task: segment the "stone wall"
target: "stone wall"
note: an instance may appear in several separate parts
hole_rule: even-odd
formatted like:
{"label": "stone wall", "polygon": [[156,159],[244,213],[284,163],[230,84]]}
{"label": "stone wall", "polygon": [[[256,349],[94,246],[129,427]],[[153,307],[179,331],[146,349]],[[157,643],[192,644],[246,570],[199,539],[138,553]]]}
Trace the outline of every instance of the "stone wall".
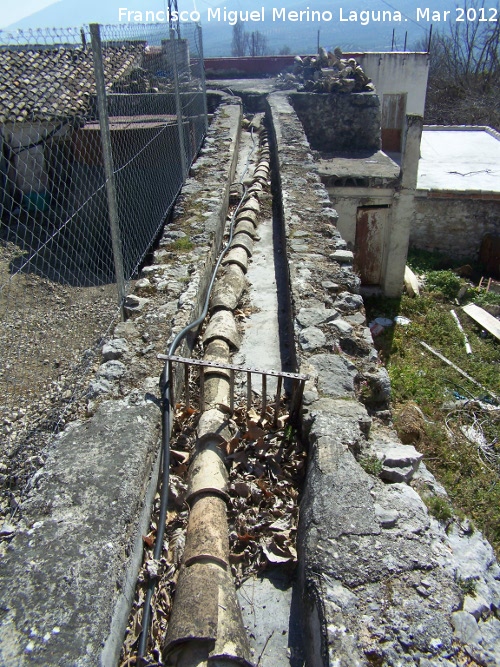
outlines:
{"label": "stone wall", "polygon": [[329,94],[315,93],[302,93],[296,92],[289,95],[293,106],[303,126],[311,147],[316,150],[327,151],[338,151],[370,149],[378,150],[381,146],[381,130],[380,101],[376,93]]}
{"label": "stone wall", "polygon": [[[446,528],[430,515],[420,494],[446,497],[445,491],[426,469],[413,445],[402,445],[392,427],[390,411],[386,410],[390,389],[387,373],[379,362],[366,323],[358,279],[352,269],[352,257],[336,227],[337,216],[316,173],[314,162],[299,122],[284,94],[269,96],[269,112],[276,152],[275,192],[282,191],[280,204],[287,244],[292,311],[299,370],[310,377],[304,393],[303,436],[309,447],[308,471],[300,512],[298,549],[307,663],[316,667],[386,666],[444,667],[471,662],[492,667],[500,662],[498,646],[500,595],[499,568],[490,545],[466,522],[452,521]],[[380,474],[370,474],[359,462],[380,460]],[[473,580],[477,594],[464,594],[459,582]]]}
{"label": "stone wall", "polygon": [[451,192],[449,198],[443,198],[419,196],[415,197],[415,215],[410,234],[410,246],[430,251],[438,251],[449,256],[466,260],[471,259],[478,259],[481,241],[485,234],[499,235],[500,231],[500,196],[495,199],[487,200],[475,198],[473,194],[468,194],[466,198],[456,198]]}

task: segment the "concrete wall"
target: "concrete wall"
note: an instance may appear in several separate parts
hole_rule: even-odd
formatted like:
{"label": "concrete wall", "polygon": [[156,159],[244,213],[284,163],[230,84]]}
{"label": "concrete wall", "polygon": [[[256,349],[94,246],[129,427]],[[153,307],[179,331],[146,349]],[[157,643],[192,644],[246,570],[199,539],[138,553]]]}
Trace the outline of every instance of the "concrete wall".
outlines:
{"label": "concrete wall", "polygon": [[250,77],[259,77],[269,75],[276,75],[293,65],[295,55],[285,55],[283,56],[225,57],[204,58],[204,61],[206,73],[208,78],[225,77],[235,77],[239,78]]}
{"label": "concrete wall", "polygon": [[305,130],[309,143],[313,149],[325,151],[368,149],[379,149],[381,145],[380,118],[380,105],[378,96],[374,93],[328,94],[308,93],[291,93],[289,96],[295,110]]}
{"label": "concrete wall", "polygon": [[438,251],[449,256],[466,259],[478,259],[481,240],[485,234],[500,234],[500,195],[492,195],[490,200],[475,198],[471,193],[459,198],[454,192],[442,197],[428,196],[420,191],[415,198],[415,215],[410,234],[410,246],[431,251]]}
{"label": "concrete wall", "polygon": [[381,101],[384,94],[407,93],[407,99],[406,114],[415,114],[423,116],[425,103],[429,64],[429,57],[427,53],[403,53],[399,52],[377,53],[373,52],[354,55],[367,75],[372,79]]}

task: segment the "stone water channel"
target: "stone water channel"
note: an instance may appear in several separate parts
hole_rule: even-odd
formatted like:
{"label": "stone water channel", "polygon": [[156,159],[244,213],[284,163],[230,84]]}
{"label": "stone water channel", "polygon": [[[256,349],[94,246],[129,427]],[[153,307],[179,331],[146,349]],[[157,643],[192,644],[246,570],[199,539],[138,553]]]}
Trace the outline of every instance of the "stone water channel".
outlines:
{"label": "stone water channel", "polygon": [[[225,466],[232,463],[220,453],[238,433],[234,427],[246,429],[245,422],[228,420],[231,404],[253,403],[262,416],[278,423],[277,400],[281,405],[286,379],[270,374],[262,385],[260,375],[234,372],[230,383],[228,371],[208,366],[197,372],[198,389],[193,390],[192,379],[184,387],[183,400],[188,409],[195,404],[201,409],[196,429],[197,443],[185,453],[191,459],[184,496],[191,509],[185,531],[167,532],[167,540],[182,542],[184,550],[178,573],[167,567],[167,581],[158,581],[164,592],[175,577],[176,591],[173,606],[165,604],[167,596],[156,595],[152,600],[163,609],[153,612],[152,637],[161,634],[162,616],[169,616],[164,651],[165,664],[180,665],[251,663],[257,662],[264,667],[299,666],[304,664],[300,615],[293,565],[296,544],[293,537],[288,557],[266,551],[273,548],[272,529],[263,532],[259,547],[259,533],[266,524],[281,526],[282,535],[296,534],[296,519],[288,518],[287,513],[298,508],[292,500],[281,510],[284,501],[276,496],[276,505],[269,514],[262,490],[270,497],[274,488],[266,479],[273,471],[266,468],[266,459],[254,460],[260,471],[256,473],[250,460],[242,467],[243,476],[231,473],[231,484]],[[290,367],[293,342],[289,321],[278,313],[288,313],[289,293],[283,269],[284,248],[270,189],[270,158],[263,113],[246,122],[240,137],[232,196],[234,201],[242,196],[227,225],[233,227],[232,240],[212,290],[209,313],[202,337],[205,363],[231,364],[245,368],[259,368],[273,373]],[[260,564],[238,577],[240,581],[236,598],[231,578],[230,541],[231,552],[238,561],[243,555],[240,536],[250,532],[255,543],[254,552],[264,547],[267,558],[260,556]],[[140,583],[127,634],[131,634],[139,619],[144,603]],[[158,642],[151,641],[142,664],[153,664],[159,653]],[[147,580],[153,564],[147,549],[140,582]],[[127,641],[123,652],[124,664],[134,659]],[[282,428],[269,431],[268,438],[284,436]],[[245,520],[241,516],[253,502],[256,509]],[[259,445],[250,438],[245,449],[252,450]],[[264,432],[254,418],[251,428]],[[301,487],[292,482],[297,498]],[[226,519],[226,502],[233,520]],[[158,520],[155,514],[152,525],[153,533]],[[277,562],[285,562],[287,567],[278,567]],[[242,319],[237,326],[236,314]],[[237,456],[245,453],[240,447]]]}
{"label": "stone water channel", "polygon": [[[261,219],[248,272],[244,328],[257,334],[243,339],[233,363],[281,367],[307,375],[301,423],[302,438],[309,452],[298,527],[296,580],[280,575],[250,578],[239,588],[239,612],[229,591],[230,607],[245,629],[247,646],[212,657],[194,652],[170,651],[170,664],[227,666],[231,664],[286,665],[314,667],[495,665],[500,663],[500,571],[491,547],[467,521],[455,519],[444,526],[428,513],[423,497],[446,497],[443,489],[427,471],[416,448],[398,441],[388,409],[390,383],[373,347],[350,254],[336,227],[337,215],[319,178],[304,130],[285,92],[261,96],[270,140],[272,194],[261,195]],[[129,320],[118,325],[103,350],[103,359],[91,384],[87,418],[68,426],[47,456],[46,464],[32,482],[18,529],[2,551],[1,574],[0,663],[12,665],[71,665],[116,667],[122,646],[154,502],[159,464],[158,355],[175,333],[198,316],[223,235],[231,184],[238,180],[237,152],[248,153],[248,137],[241,133],[242,105],[236,96],[221,95],[206,142],[156,250],[127,302]],[[197,588],[183,606],[188,619],[196,615]],[[193,355],[194,340],[190,338],[180,353],[187,358]],[[375,475],[359,464],[367,460],[379,462]],[[172,646],[188,645],[178,634]],[[272,347],[277,328],[280,348]],[[214,626],[207,642],[214,645]],[[258,359],[251,357],[258,342]]]}

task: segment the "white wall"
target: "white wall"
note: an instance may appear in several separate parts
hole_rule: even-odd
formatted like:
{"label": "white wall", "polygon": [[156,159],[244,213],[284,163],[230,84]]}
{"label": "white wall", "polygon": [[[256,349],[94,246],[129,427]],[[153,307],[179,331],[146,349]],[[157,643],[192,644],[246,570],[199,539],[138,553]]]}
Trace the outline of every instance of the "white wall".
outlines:
{"label": "white wall", "polygon": [[365,72],[372,80],[382,103],[383,94],[407,93],[407,101],[406,114],[424,115],[424,111],[429,65],[429,57],[428,53],[406,52],[400,52],[376,53],[359,53],[354,56]]}

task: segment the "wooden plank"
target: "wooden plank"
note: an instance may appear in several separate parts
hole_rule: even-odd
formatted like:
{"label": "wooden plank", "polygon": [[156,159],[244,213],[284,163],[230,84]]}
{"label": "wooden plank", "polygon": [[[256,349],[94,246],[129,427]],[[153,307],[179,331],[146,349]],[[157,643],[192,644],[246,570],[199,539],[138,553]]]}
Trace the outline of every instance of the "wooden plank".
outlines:
{"label": "wooden plank", "polygon": [[406,264],[404,274],[404,282],[407,292],[410,297],[415,297],[420,295],[419,288],[418,280],[416,276],[409,266]]}
{"label": "wooden plank", "polygon": [[481,326],[499,340],[500,340],[500,323],[496,318],[480,307],[474,304],[470,304],[463,306],[463,310]]}

